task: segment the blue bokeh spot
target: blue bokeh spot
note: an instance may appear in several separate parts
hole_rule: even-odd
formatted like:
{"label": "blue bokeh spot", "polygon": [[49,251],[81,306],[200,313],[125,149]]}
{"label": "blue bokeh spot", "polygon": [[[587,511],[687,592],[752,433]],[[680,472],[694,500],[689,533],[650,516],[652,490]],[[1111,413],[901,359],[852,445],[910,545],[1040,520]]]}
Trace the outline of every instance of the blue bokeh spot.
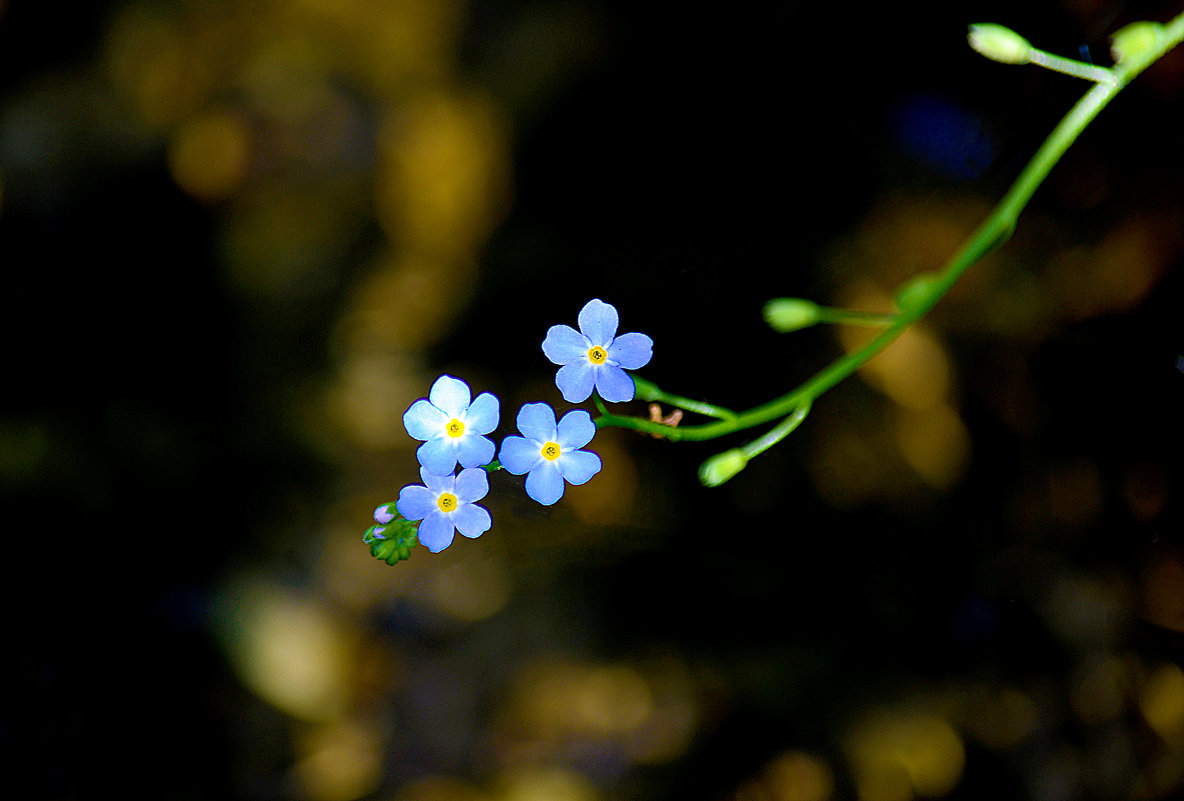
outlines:
{"label": "blue bokeh spot", "polygon": [[895,143],[903,153],[943,176],[958,180],[967,180],[979,177],[995,159],[995,148],[993,140],[978,117],[950,100],[939,95],[924,94],[904,97],[894,109],[890,125]]}

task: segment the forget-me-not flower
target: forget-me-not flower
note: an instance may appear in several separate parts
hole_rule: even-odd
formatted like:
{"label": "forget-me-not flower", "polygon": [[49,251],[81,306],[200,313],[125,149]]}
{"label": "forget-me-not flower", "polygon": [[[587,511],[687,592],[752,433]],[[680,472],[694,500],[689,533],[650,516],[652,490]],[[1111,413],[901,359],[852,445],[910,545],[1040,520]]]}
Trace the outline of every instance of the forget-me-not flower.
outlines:
{"label": "forget-me-not flower", "polygon": [[493,461],[496,449],[492,441],[485,436],[496,428],[499,418],[499,400],[489,392],[482,393],[470,402],[471,392],[465,381],[443,374],[434,382],[427,399],[420,399],[413,403],[403,416],[404,426],[413,438],[425,441],[416,452],[421,465],[436,475],[451,475],[459,462],[462,468],[480,467]]}
{"label": "forget-me-not flower", "polygon": [[579,332],[567,325],[555,325],[550,328],[542,344],[543,352],[552,363],[560,365],[555,381],[565,400],[576,403],[586,400],[594,390],[607,402],[622,402],[632,400],[635,393],[634,381],[623,371],[641,368],[651,360],[653,341],[646,335],[634,332],[616,336],[619,320],[616,307],[594,298],[582,308],[578,316]]}
{"label": "forget-me-not flower", "polygon": [[435,554],[451,545],[456,531],[469,538],[477,538],[491,527],[492,520],[489,511],[475,503],[488,493],[489,485],[486,470],[479,468],[465,468],[456,475],[435,475],[425,467],[419,472],[425,484],[404,486],[396,503],[397,511],[409,521],[421,520],[417,534],[418,540]]}
{"label": "forget-me-not flower", "polygon": [[526,474],[526,493],[542,505],[552,505],[562,497],[566,482],[580,486],[602,469],[601,459],[594,453],[581,450],[594,436],[596,427],[587,411],[579,410],[568,412],[557,424],[554,410],[545,403],[531,403],[523,406],[517,415],[517,425],[523,436],[508,436],[502,442],[499,459],[502,467],[514,475]]}

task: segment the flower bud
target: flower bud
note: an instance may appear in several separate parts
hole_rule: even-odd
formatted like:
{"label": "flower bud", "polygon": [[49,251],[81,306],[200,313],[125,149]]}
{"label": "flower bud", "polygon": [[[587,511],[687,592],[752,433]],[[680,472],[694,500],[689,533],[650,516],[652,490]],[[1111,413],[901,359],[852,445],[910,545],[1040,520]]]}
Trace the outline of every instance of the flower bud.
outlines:
{"label": "flower bud", "polygon": [[405,520],[400,520],[394,524],[385,526],[376,525],[367,530],[363,538],[364,542],[369,545],[372,556],[393,565],[409,558],[411,549],[418,544],[417,533],[415,524]]}
{"label": "flower bud", "polygon": [[895,304],[901,313],[908,314],[918,309],[932,300],[933,290],[939,277],[933,273],[923,273],[906,282],[898,291],[895,298]]}
{"label": "flower bud", "polygon": [[810,327],[819,322],[821,315],[817,304],[808,300],[796,298],[776,298],[768,302],[765,306],[763,312],[764,319],[771,328],[781,333],[788,333]]}
{"label": "flower bud", "polygon": [[1130,24],[1121,29],[1112,36],[1111,53],[1112,57],[1117,64],[1127,62],[1155,48],[1158,44],[1163,32],[1163,25],[1153,22],[1143,21]]}
{"label": "flower bud", "polygon": [[1028,41],[1010,29],[996,24],[982,23],[969,26],[968,41],[971,47],[983,56],[1002,63],[1015,64],[1023,64],[1029,61],[1032,48]]}
{"label": "flower bud", "polygon": [[392,509],[395,504],[389,503],[381,505],[375,509],[373,516],[377,523],[384,525],[389,524],[396,516]]}
{"label": "flower bud", "polygon": [[748,460],[741,449],[737,448],[716,455],[706,460],[699,469],[700,482],[706,486],[717,486],[727,481],[745,468]]}
{"label": "flower bud", "polygon": [[634,383],[635,391],[635,399],[642,401],[653,401],[661,398],[662,394],[658,387],[653,383],[634,374],[629,374]]}

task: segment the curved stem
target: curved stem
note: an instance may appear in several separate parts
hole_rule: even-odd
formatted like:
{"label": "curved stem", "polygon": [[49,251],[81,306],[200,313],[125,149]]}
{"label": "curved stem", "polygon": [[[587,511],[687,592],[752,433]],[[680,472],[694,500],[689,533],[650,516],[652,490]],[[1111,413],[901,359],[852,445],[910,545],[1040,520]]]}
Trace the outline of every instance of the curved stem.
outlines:
{"label": "curved stem", "polygon": [[[634,374],[633,378],[636,390],[636,399],[647,402],[663,403],[672,407],[699,414],[726,420],[736,419],[737,415],[734,411],[702,401],[698,401],[663,391],[653,383]],[[602,403],[597,403],[598,407],[602,413],[607,415],[607,410]]]}
{"label": "curved stem", "polygon": [[819,323],[853,325],[872,327],[886,327],[892,325],[896,320],[898,315],[894,313],[886,314],[823,306],[818,306]]}
{"label": "curved stem", "polygon": [[750,459],[778,443],[795,430],[804,420],[810,409],[810,403],[806,402],[780,423],[764,435],[743,446],[740,450],[746,458]]}
{"label": "curved stem", "polygon": [[838,359],[793,390],[773,400],[715,422],[677,428],[637,417],[616,415],[601,407],[602,415],[595,420],[598,427],[615,426],[661,435],[673,441],[695,441],[712,439],[790,415],[845,379],[887,347],[934,306],[962,276],[968,268],[988,252],[1008,239],[1022,210],[1063,154],[1104,107],[1138,74],[1184,39],[1184,13],[1165,25],[1153,47],[1114,69],[1116,81],[1095,83],[1053,130],[994,209],[942,268],[916,292],[911,292],[905,308],[892,317],[890,326],[858,349]]}

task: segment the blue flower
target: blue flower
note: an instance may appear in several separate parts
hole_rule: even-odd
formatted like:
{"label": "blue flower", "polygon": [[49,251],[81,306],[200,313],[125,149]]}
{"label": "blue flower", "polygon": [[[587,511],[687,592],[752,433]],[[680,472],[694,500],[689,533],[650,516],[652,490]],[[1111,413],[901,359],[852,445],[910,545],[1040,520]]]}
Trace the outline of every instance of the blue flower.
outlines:
{"label": "blue flower", "polygon": [[470,403],[471,392],[465,381],[443,374],[434,383],[427,399],[421,399],[412,404],[403,416],[404,426],[413,438],[425,441],[416,452],[421,465],[436,475],[451,475],[459,463],[464,468],[484,466],[493,460],[496,448],[491,440],[484,436],[495,429],[499,420],[499,400],[491,393],[483,393]]}
{"label": "blue flower", "polygon": [[515,475],[527,474],[526,491],[529,496],[543,505],[552,505],[561,498],[565,490],[564,481],[578,486],[586,482],[602,468],[601,460],[595,453],[579,450],[590,442],[597,430],[588,412],[579,409],[569,412],[556,424],[555,412],[546,403],[532,403],[522,406],[517,417],[517,425],[523,436],[508,436],[502,442],[499,461],[506,470]]}
{"label": "blue flower", "polygon": [[550,327],[542,345],[543,352],[552,363],[560,365],[555,381],[565,400],[576,403],[586,400],[594,389],[606,402],[621,402],[632,400],[635,394],[634,381],[623,371],[637,369],[651,361],[653,343],[650,337],[639,333],[629,333],[616,336],[619,319],[615,307],[594,298],[583,307],[578,316],[579,332],[565,324]]}
{"label": "blue flower", "polygon": [[483,468],[465,468],[456,475],[435,475],[425,467],[419,471],[424,485],[407,485],[401,491],[395,506],[399,514],[410,521],[422,520],[418,529],[418,540],[435,554],[451,545],[456,531],[469,538],[477,538],[490,528],[492,520],[489,511],[475,503],[489,492],[488,476]]}

